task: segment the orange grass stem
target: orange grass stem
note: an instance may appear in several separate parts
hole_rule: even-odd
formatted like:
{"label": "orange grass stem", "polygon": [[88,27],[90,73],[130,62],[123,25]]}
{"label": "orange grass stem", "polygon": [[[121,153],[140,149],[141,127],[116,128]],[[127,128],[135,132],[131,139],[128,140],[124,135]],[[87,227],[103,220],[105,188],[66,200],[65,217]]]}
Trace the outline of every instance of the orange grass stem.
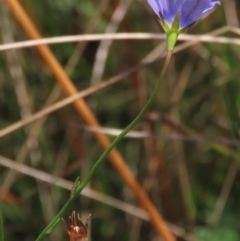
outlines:
{"label": "orange grass stem", "polygon": [[[109,155],[109,159],[121,176],[126,183],[133,192],[139,202],[143,207],[149,214],[151,221],[155,227],[158,233],[162,236],[165,241],[175,241],[175,239],[168,229],[163,219],[144,191],[138,183],[132,174],[119,152],[114,148]],[[54,55],[51,51],[48,46],[44,45],[36,46],[36,48],[46,64],[50,69],[57,80],[62,87],[66,94],[70,96],[76,94],[78,91]],[[14,15],[28,36],[32,39],[40,39],[41,36],[36,27],[26,12],[17,0],[5,0]],[[96,127],[100,127],[100,126],[94,115],[89,108],[83,99],[80,99],[73,103],[77,111],[82,118],[88,125]],[[103,149],[107,149],[110,144],[109,140],[104,134],[95,132],[94,135],[97,140]]]}

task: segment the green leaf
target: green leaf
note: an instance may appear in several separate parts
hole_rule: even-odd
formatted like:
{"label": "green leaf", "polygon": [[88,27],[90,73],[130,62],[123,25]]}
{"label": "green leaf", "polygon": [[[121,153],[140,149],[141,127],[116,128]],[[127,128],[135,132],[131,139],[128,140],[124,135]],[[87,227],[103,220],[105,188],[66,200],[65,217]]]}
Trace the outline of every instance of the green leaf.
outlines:
{"label": "green leaf", "polygon": [[225,226],[225,227],[210,228],[206,227],[198,227],[197,230],[197,237],[199,240],[200,241],[218,241],[222,240],[227,241],[239,241],[239,236],[237,232],[233,229]]}

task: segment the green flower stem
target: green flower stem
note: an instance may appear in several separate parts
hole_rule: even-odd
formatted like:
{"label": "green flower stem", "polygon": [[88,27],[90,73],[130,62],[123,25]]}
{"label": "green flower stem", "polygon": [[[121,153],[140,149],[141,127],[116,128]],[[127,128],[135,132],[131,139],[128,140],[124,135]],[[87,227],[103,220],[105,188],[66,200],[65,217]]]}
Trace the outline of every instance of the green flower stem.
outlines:
{"label": "green flower stem", "polygon": [[151,95],[148,101],[144,107],[140,112],[136,118],[120,133],[111,144],[103,153],[98,160],[94,165],[88,174],[85,180],[77,187],[72,195],[69,199],[64,206],[56,216],[49,224],[41,233],[36,240],[36,241],[40,241],[46,234],[50,233],[52,229],[53,229],[60,219],[65,213],[72,203],[78,196],[91,179],[97,169],[101,164],[107,157],[108,155],[113,149],[123,138],[142,118],[145,114],[154,100],[157,94],[169,64],[171,58],[172,52],[173,51],[168,51],[164,65],[160,74],[159,78]]}

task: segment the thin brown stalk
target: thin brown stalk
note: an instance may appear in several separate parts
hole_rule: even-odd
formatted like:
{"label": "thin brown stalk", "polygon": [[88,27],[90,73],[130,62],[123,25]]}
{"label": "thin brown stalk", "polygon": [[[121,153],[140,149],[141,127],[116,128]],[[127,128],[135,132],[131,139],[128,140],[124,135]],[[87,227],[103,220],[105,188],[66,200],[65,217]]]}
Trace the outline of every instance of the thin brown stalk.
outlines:
{"label": "thin brown stalk", "polygon": [[239,170],[239,165],[236,161],[232,161],[230,165],[223,183],[219,196],[217,200],[213,211],[210,218],[209,219],[209,224],[212,226],[217,226],[222,216],[228,197],[234,181],[236,177]]}
{"label": "thin brown stalk", "polygon": [[[187,220],[188,226],[192,228],[196,213],[194,203],[192,197],[192,192],[191,188],[189,175],[187,166],[183,143],[181,140],[173,140],[172,145],[172,150],[174,153],[174,158],[177,168],[179,183],[182,196],[183,200],[183,204]],[[193,63],[192,59],[186,61],[185,65],[179,77],[176,81],[172,87],[172,93],[171,103],[176,103],[180,103],[185,89],[189,80],[189,77],[193,67]],[[170,110],[170,116],[173,121],[178,124],[181,123],[181,118],[180,114],[179,105],[177,104]]]}

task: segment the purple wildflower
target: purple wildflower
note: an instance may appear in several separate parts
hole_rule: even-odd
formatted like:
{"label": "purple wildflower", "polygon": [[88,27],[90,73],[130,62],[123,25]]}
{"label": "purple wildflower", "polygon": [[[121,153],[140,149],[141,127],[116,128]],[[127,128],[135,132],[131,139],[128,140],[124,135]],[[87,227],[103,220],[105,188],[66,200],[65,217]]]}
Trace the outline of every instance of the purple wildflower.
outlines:
{"label": "purple wildflower", "polygon": [[218,0],[147,0],[149,4],[153,10],[161,20],[165,20],[166,23],[170,26],[172,25],[175,19],[177,14],[179,13],[180,17],[179,26],[179,30],[183,29],[189,26],[204,16],[212,10],[216,4],[220,5],[220,1]]}

